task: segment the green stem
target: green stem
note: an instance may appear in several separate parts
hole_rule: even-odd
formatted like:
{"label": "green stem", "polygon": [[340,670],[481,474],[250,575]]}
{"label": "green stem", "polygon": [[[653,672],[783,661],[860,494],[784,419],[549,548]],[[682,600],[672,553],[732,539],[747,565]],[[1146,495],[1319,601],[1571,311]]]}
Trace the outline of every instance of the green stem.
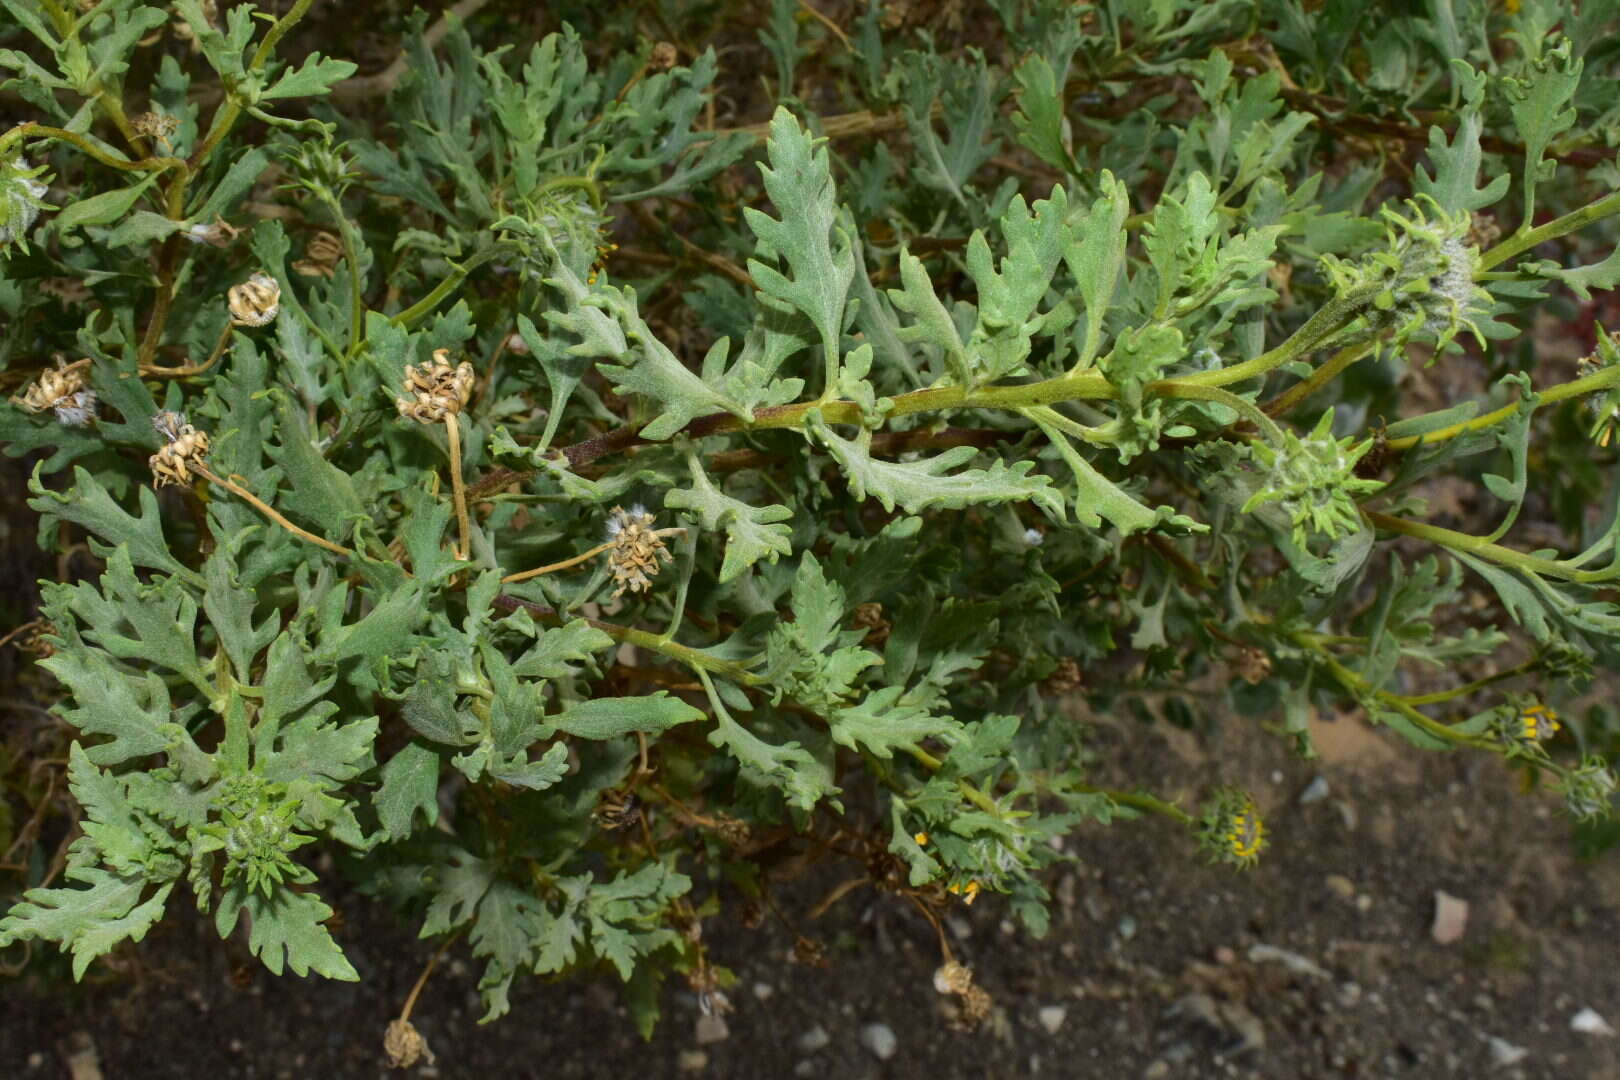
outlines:
{"label": "green stem", "polygon": [[1267,414],[1274,417],[1286,414],[1325,385],[1335,379],[1346,369],[1370,353],[1374,347],[1371,341],[1344,347],[1328,361],[1317,368],[1306,378],[1265,405],[1264,409]]}
{"label": "green stem", "polygon": [[[965,779],[958,779],[958,789],[965,798],[987,814],[999,819],[1005,816],[1001,809],[990,796],[972,782]],[[932,772],[938,772],[943,766],[943,761],[912,743],[904,748],[910,756]]]}
{"label": "green stem", "polygon": [[151,157],[132,161],[115,157],[99,147],[82,134],[51,126],[28,121],[14,127],[0,141],[0,148],[17,138],[48,138],[70,144],[103,165],[123,171],[144,172],[178,170],[183,177],[189,177],[190,169],[184,160],[172,157]]}
{"label": "green stem", "polygon": [[[195,150],[190,160],[193,170],[199,170],[234,125],[243,110],[243,104],[227,86],[227,97],[216,113],[204,140]],[[275,46],[304,16],[312,5],[314,0],[296,0],[292,8],[272,26],[256,50],[248,67],[250,73],[262,70]]]}
{"label": "green stem", "polygon": [[461,265],[452,263],[452,272],[419,301],[391,318],[391,324],[402,328],[407,327],[433,310],[441,301],[458,287],[478,267],[502,254],[510,253],[516,250],[515,245],[497,244],[474,253]]}
{"label": "green stem", "polygon": [[1172,381],[1189,385],[1222,386],[1259,376],[1312,351],[1352,322],[1362,309],[1372,300],[1376,290],[1370,286],[1352,293],[1335,297],[1320,309],[1290,337],[1275,348],[1251,360],[1226,368],[1185,376]]}
{"label": "green stem", "polygon": [[323,186],[319,191],[319,198],[325,204],[332,215],[338,228],[348,267],[351,289],[350,341],[344,354],[347,359],[357,355],[363,343],[363,322],[365,309],[363,297],[363,282],[354,227],[343,211],[341,204],[335,194]]}
{"label": "green stem", "polygon": [[1399,699],[1411,706],[1438,704],[1471,694],[1499,682],[1519,676],[1535,669],[1540,662],[1536,659],[1531,659],[1504,670],[1452,689],[1424,695],[1403,696]]}
{"label": "green stem", "polygon": [[1146,385],[1143,392],[1158,396],[1176,399],[1207,401],[1223,405],[1255,424],[1266,439],[1276,445],[1281,445],[1284,439],[1281,427],[1258,406],[1246,399],[1216,386],[1193,384],[1178,380],[1164,380]]}
{"label": "green stem", "polygon": [[1145,792],[1127,792],[1102,788],[1084,784],[1076,784],[1073,789],[1082,792],[1103,795],[1116,804],[1147,813],[1152,813],[1167,817],[1185,826],[1191,827],[1197,824],[1197,820],[1174,804]]}
{"label": "green stem", "polygon": [[1574,569],[1565,562],[1529,555],[1479,537],[1424,523],[1411,521],[1375,511],[1363,509],[1362,513],[1369,523],[1386,531],[1429,541],[1457,551],[1485,559],[1505,567],[1543,576],[1584,584],[1593,584],[1613,580],[1620,571],[1611,570],[1589,571]]}
{"label": "green stem", "polygon": [[1354,697],[1371,698],[1401,715],[1426,733],[1438,739],[1458,745],[1493,751],[1497,749],[1496,744],[1488,738],[1458,732],[1420,712],[1400,696],[1374,687],[1368,680],[1346,667],[1311,640],[1309,635],[1296,633],[1293,637],[1296,643],[1312,651],[1344,689]]}
{"label": "green stem", "polygon": [[1481,255],[1476,272],[1484,272],[1545,242],[1578,230],[1592,223],[1620,212],[1620,190],[1603,198],[1553,220],[1537,228],[1519,232]]}
{"label": "green stem", "polygon": [[[1520,405],[1515,402],[1467,421],[1454,424],[1420,435],[1388,440],[1386,446],[1393,451],[1404,451],[1422,442],[1425,446],[1491,427],[1515,415],[1519,411]],[[1583,377],[1542,390],[1537,390],[1542,406],[1589,393],[1620,387],[1620,366],[1612,366]]]}

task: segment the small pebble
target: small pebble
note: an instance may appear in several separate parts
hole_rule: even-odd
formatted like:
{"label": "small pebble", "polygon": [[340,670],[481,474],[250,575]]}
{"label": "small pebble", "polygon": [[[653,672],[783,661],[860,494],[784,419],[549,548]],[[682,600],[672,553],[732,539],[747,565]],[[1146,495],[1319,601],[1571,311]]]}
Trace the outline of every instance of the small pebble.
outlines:
{"label": "small pebble", "polygon": [[794,1075],[802,1080],[809,1080],[817,1075],[820,1070],[817,1064],[813,1060],[805,1059],[798,1062],[794,1068]]}
{"label": "small pebble", "polygon": [[677,1067],[680,1072],[696,1072],[705,1069],[710,1061],[707,1053],[700,1049],[687,1049],[679,1052],[677,1059]]}
{"label": "small pebble", "polygon": [[760,1001],[767,1001],[774,995],[774,987],[769,984],[762,982],[755,982],[752,988],[754,996]]}
{"label": "small pebble", "polygon": [[800,1037],[797,1042],[798,1049],[804,1053],[814,1053],[828,1046],[831,1038],[825,1028],[818,1024]]}
{"label": "small pebble", "polygon": [[1492,1062],[1497,1066],[1511,1066],[1518,1063],[1528,1056],[1529,1052],[1527,1048],[1512,1044],[1497,1036],[1491,1036],[1488,1041],[1489,1050]]}
{"label": "small pebble", "polygon": [[1342,874],[1328,874],[1325,880],[1329,889],[1344,900],[1351,900],[1355,895],[1355,887],[1353,882]]}
{"label": "small pebble", "polygon": [[1163,1080],[1170,1075],[1170,1064],[1160,1058],[1152,1062],[1143,1073],[1144,1080]]}
{"label": "small pebble", "polygon": [[1441,890],[1436,890],[1434,894],[1435,907],[1433,921],[1431,927],[1431,935],[1436,944],[1447,945],[1454,943],[1464,937],[1469,913],[1469,905],[1467,901],[1453,896]]}
{"label": "small pebble", "polygon": [[1121,940],[1128,941],[1134,937],[1138,928],[1137,920],[1133,916],[1125,915],[1119,921],[1117,925],[1117,932]]}
{"label": "small pebble", "polygon": [[1371,897],[1366,894],[1358,895],[1355,901],[1355,905],[1358,911],[1365,912],[1371,909],[1373,901]]}
{"label": "small pebble", "polygon": [[1312,804],[1326,799],[1330,793],[1330,786],[1325,778],[1319,775],[1313,778],[1298,798],[1298,803],[1303,806]]}
{"label": "small pebble", "polygon": [[861,1026],[859,1038],[863,1047],[880,1060],[886,1061],[893,1057],[898,1048],[898,1040],[893,1030],[886,1024],[879,1022]]}
{"label": "small pebble", "polygon": [[1067,1008],[1061,1005],[1048,1005],[1040,1008],[1037,1015],[1040,1024],[1049,1035],[1056,1035],[1063,1025],[1067,1015]]}
{"label": "small pebble", "polygon": [[700,1046],[710,1045],[726,1040],[729,1036],[729,1028],[723,1017],[717,1014],[701,1015],[696,1022],[695,1033],[696,1039]]}
{"label": "small pebble", "polygon": [[1589,1006],[1580,1010],[1572,1019],[1570,1025],[1572,1030],[1580,1033],[1605,1037],[1612,1037],[1616,1034],[1615,1030],[1603,1017]]}

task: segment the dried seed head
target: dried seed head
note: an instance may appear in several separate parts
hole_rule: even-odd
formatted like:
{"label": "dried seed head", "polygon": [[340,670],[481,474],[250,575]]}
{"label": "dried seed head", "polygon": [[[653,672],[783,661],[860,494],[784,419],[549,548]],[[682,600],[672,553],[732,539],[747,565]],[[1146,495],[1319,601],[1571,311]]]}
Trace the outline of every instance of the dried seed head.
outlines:
{"label": "dried seed head", "polygon": [[34,414],[51,408],[61,423],[71,426],[84,426],[94,417],[97,400],[95,393],[84,386],[88,360],[82,360],[70,366],[58,357],[56,369],[47,370],[19,397],[12,397],[12,402]]}
{"label": "dried seed head", "polygon": [[198,223],[188,227],[182,235],[192,242],[222,248],[229,246],[242,231],[230,225],[217,215],[215,221],[211,224]]}
{"label": "dried seed head", "polygon": [[166,441],[165,445],[148,460],[154,477],[154,488],[172,484],[190,484],[195,467],[205,466],[209,447],[208,435],[189,424],[183,414],[163,410],[153,416],[153,426]]}
{"label": "dried seed head", "polygon": [[794,962],[808,967],[826,967],[828,963],[825,945],[818,941],[804,936],[800,936],[795,939],[792,951],[792,958]]}
{"label": "dried seed head", "polygon": [[1250,646],[1242,646],[1235,661],[1235,668],[1240,678],[1250,685],[1259,684],[1270,676],[1272,669],[1271,658],[1264,650]]}
{"label": "dried seed head", "polygon": [[466,361],[452,367],[448,349],[437,349],[429,363],[418,365],[406,365],[402,396],[396,399],[396,405],[401,416],[426,424],[440,422],[448,415],[461,413],[470,400],[475,377],[472,365]]}
{"label": "dried seed head", "polygon": [[863,602],[855,606],[852,615],[852,622],[856,628],[864,629],[868,632],[862,643],[874,647],[881,647],[888,639],[892,630],[892,624],[883,617],[883,606],[877,602]]}
{"label": "dried seed head", "polygon": [[937,969],[933,978],[936,991],[943,995],[960,995],[972,984],[973,978],[969,968],[953,960],[947,962]]}
{"label": "dried seed head", "polygon": [[173,116],[165,113],[145,112],[132,118],[131,126],[137,134],[166,142],[178,131],[178,120]]}
{"label": "dried seed head", "polygon": [[292,263],[292,269],[304,276],[332,277],[336,264],[344,255],[341,241],[338,237],[327,231],[317,231],[306,243],[304,259]]}
{"label": "dried seed head", "polygon": [[261,271],[257,271],[245,282],[230,289],[227,296],[233,325],[256,327],[266,325],[274,320],[279,312],[280,303],[280,285],[274,278]]}
{"label": "dried seed head", "polygon": [[616,599],[626,591],[644,592],[651,588],[651,580],[660,570],[659,558],[668,563],[675,559],[666,549],[661,536],[651,528],[654,517],[637,504],[628,511],[615,506],[606,528],[613,545],[609,552],[609,564],[617,587],[613,595]]}
{"label": "dried seed head", "polygon": [[1055,695],[1071,693],[1084,687],[1083,672],[1078,662],[1073,657],[1062,657],[1056,667],[1043,683],[1043,687],[1047,693]]}
{"label": "dried seed head", "polygon": [[666,41],[660,41],[655,45],[650,57],[648,66],[652,71],[659,72],[667,71],[674,67],[678,61],[677,49],[674,44]]}
{"label": "dried seed head", "polygon": [[993,1001],[989,993],[974,983],[971,969],[955,961],[948,961],[934,972],[934,986],[939,994],[961,996],[961,1010],[953,1022],[953,1026],[966,1030],[976,1029],[988,1018],[991,1012]]}
{"label": "dried seed head", "polygon": [[428,1065],[434,1064],[435,1058],[425,1039],[409,1021],[404,1019],[395,1019],[389,1025],[385,1033],[384,1048],[392,1068],[408,1068],[416,1064],[418,1060],[424,1059]]}

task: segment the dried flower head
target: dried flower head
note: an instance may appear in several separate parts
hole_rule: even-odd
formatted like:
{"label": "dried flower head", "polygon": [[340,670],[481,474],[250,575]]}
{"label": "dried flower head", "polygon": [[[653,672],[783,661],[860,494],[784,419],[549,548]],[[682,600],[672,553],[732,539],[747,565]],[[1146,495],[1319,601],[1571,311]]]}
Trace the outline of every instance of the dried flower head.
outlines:
{"label": "dried flower head", "polygon": [[217,215],[212,224],[197,223],[188,227],[182,235],[192,242],[222,248],[229,246],[240,234],[241,230],[230,225]]}
{"label": "dried flower head", "polygon": [[131,126],[137,134],[167,143],[178,130],[178,120],[168,113],[146,112],[137,115],[131,119]]}
{"label": "dried flower head", "polygon": [[651,70],[658,72],[668,71],[678,63],[678,53],[675,45],[666,41],[660,41],[654,47],[649,59],[648,65]]}
{"label": "dried flower head", "polygon": [[616,506],[612,512],[606,529],[613,546],[609,552],[609,564],[617,587],[613,595],[616,599],[626,591],[644,592],[651,588],[651,580],[661,569],[659,559],[669,564],[674,558],[665,547],[661,534],[651,528],[655,518],[639,505],[635,505],[628,511]]}
{"label": "dried flower head", "polygon": [[992,1010],[993,1000],[989,993],[974,983],[971,969],[953,960],[948,961],[935,971],[933,979],[936,991],[943,995],[953,995],[961,998],[961,1010],[952,1025],[965,1030],[975,1030],[989,1017]]}
{"label": "dried flower head", "polygon": [[426,424],[441,422],[448,415],[461,413],[470,400],[475,377],[472,365],[468,361],[452,366],[448,349],[437,349],[433,354],[432,360],[424,365],[406,365],[402,396],[395,400],[400,416]]}
{"label": "dried flower head", "polygon": [[329,232],[322,230],[315,233],[306,243],[304,258],[292,264],[292,269],[304,276],[332,277],[336,265],[344,254],[341,239]]}
{"label": "dried flower head", "polygon": [[247,281],[230,289],[227,296],[233,325],[255,327],[267,325],[275,319],[280,310],[280,287],[276,279],[261,271],[252,274]]}
{"label": "dried flower head", "polygon": [[615,830],[627,827],[639,819],[641,802],[634,792],[617,789],[607,789],[601,795],[592,816],[597,825],[606,830]]}
{"label": "dried flower head", "polygon": [[1233,662],[1237,674],[1248,684],[1255,685],[1263,681],[1270,676],[1272,669],[1271,657],[1264,650],[1251,646],[1242,646]]}
{"label": "dried flower head", "polygon": [[148,460],[154,477],[154,488],[172,484],[190,484],[195,467],[205,466],[209,447],[208,435],[189,424],[183,414],[161,410],[152,419],[154,428],[165,440],[165,445]]}
{"label": "dried flower head", "polygon": [[1056,667],[1043,683],[1043,688],[1048,694],[1057,695],[1071,693],[1084,687],[1083,672],[1078,662],[1072,656],[1059,659]]}
{"label": "dried flower head", "polygon": [[84,426],[94,417],[97,401],[96,394],[84,385],[89,360],[82,360],[70,365],[58,357],[57,368],[44,371],[34,383],[19,397],[13,397],[10,401],[33,414],[49,409],[53,410],[58,420],[67,426]]}
{"label": "dried flower head", "polygon": [[395,1019],[389,1025],[385,1033],[384,1046],[391,1068],[410,1068],[423,1058],[430,1065],[434,1064],[435,1058],[425,1039],[407,1019]]}
{"label": "dried flower head", "polygon": [[877,602],[864,602],[856,605],[853,611],[852,620],[854,627],[868,631],[862,643],[877,649],[886,642],[892,631],[892,624],[884,618],[882,604]]}
{"label": "dried flower head", "polygon": [[796,938],[792,950],[791,957],[794,962],[809,967],[826,967],[828,963],[825,945],[817,940],[802,935]]}

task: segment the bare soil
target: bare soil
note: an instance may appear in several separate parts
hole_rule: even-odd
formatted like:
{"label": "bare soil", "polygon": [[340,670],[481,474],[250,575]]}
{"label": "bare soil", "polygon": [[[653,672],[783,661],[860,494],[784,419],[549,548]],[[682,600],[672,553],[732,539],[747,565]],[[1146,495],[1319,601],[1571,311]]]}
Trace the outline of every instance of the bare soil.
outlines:
{"label": "bare soil", "polygon": [[[438,1058],[420,1077],[776,1076],[1267,1078],[1363,1077],[1597,1080],[1620,1077],[1620,1039],[1571,1030],[1583,1008],[1620,1022],[1620,857],[1578,861],[1549,795],[1520,791],[1520,779],[1489,758],[1419,753],[1349,717],[1318,725],[1321,762],[1301,762],[1254,720],[1235,719],[1214,735],[1094,719],[1093,745],[1110,768],[1190,800],[1217,780],[1247,784],[1266,805],[1273,843],[1257,868],[1245,874],[1199,864],[1183,833],[1153,819],[1082,831],[1069,839],[1077,864],[1058,871],[1053,932],[1037,943],[1013,928],[996,896],[957,907],[947,921],[953,948],[997,1003],[990,1022],[973,1034],[952,1028],[950,1001],[932,988],[940,949],[932,927],[902,901],[864,889],[849,893],[807,928],[828,945],[825,969],[792,962],[792,934],[773,919],[750,931],[722,917],[704,924],[714,960],[738,972],[724,1038],[700,1046],[697,1001],[683,986],[665,985],[663,1021],[650,1043],[634,1035],[611,977],[585,983],[522,983],[509,1018],[479,1027],[475,968],[454,952],[432,977],[412,1017]],[[220,943],[205,919],[180,914],[75,987],[37,976],[1,985],[0,1077],[87,1077],[88,1046],[106,1077],[360,1077],[386,1074],[381,1037],[432,950],[363,898],[350,897],[339,934],[363,981],[353,985],[267,975],[237,942]],[[1438,889],[1469,904],[1462,939],[1443,946],[1430,937]],[[807,874],[778,900],[799,921],[829,885]],[[886,1062],[873,1055],[859,1032],[873,1022],[889,1026],[898,1046]],[[1329,794],[1303,805],[1299,797],[1320,775]]]}

